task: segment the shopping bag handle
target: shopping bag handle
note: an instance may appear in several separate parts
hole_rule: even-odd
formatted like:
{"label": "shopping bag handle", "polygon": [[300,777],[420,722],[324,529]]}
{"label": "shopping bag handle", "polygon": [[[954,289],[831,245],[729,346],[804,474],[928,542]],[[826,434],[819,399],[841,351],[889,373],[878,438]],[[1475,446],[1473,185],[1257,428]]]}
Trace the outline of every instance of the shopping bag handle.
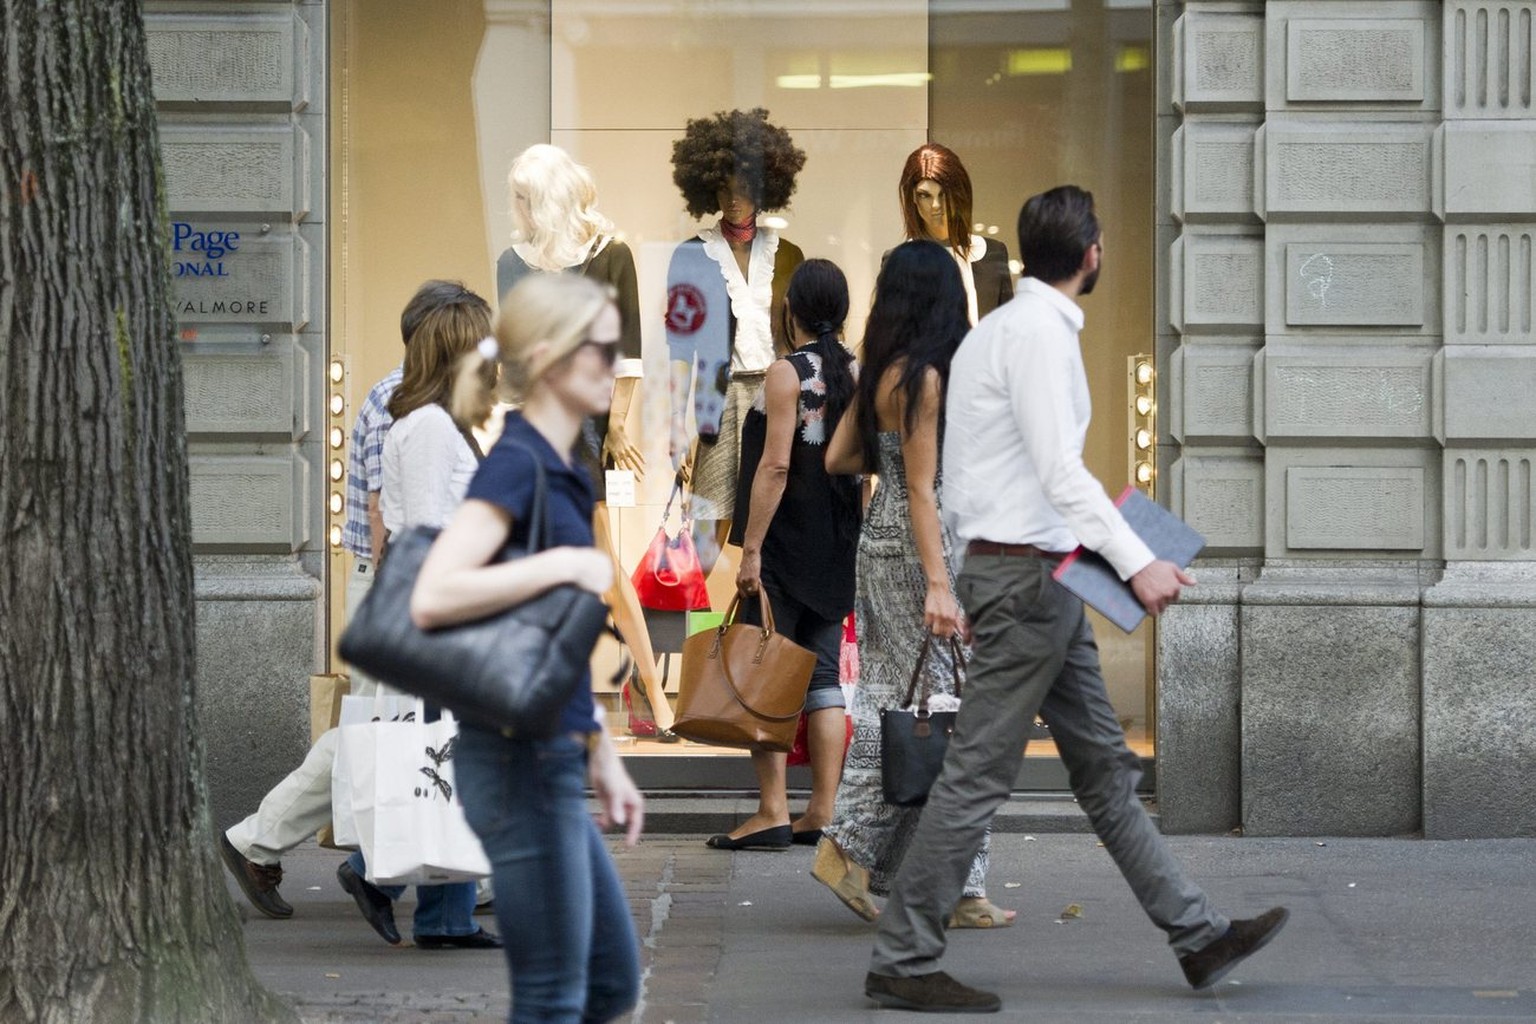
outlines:
{"label": "shopping bag handle", "polygon": [[[931,681],[922,673],[935,635],[925,632],[902,707],[912,707],[920,679],[922,680],[922,690],[915,712],[918,717],[926,717],[929,713],[928,704],[931,693]],[[964,663],[963,649],[956,637],[952,635],[945,640],[950,647],[952,655],[951,667],[955,686],[955,697],[961,700],[963,684],[960,670]]]}

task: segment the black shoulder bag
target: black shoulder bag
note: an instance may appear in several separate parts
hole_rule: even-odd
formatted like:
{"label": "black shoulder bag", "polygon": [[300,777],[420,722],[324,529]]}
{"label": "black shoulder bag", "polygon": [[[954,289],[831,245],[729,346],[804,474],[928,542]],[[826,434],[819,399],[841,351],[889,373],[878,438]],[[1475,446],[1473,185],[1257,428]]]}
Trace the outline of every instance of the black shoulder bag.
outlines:
{"label": "black shoulder bag", "polygon": [[[883,796],[889,804],[911,807],[924,805],[942,766],[950,735],[954,729],[957,712],[933,712],[928,709],[931,687],[923,672],[934,636],[925,634],[904,702],[900,708],[888,708],[881,711],[881,751]],[[952,636],[947,642],[951,646],[956,697],[960,699],[962,690],[961,667],[964,663],[963,650]],[[918,690],[920,677],[923,681],[920,696]]]}
{"label": "black shoulder bag", "polygon": [[[561,585],[486,618],[426,631],[415,626],[410,615],[410,599],[423,563],[440,530],[418,525],[391,539],[387,555],[366,597],[339,640],[339,652],[345,660],[390,685],[448,708],[464,723],[505,731],[520,738],[545,738],[557,732],[560,714],[585,676],[593,649],[607,622],[608,611],[601,597],[574,585]],[[505,547],[496,560],[504,562],[526,557],[549,546],[546,472],[535,457],[536,480],[526,545]]]}

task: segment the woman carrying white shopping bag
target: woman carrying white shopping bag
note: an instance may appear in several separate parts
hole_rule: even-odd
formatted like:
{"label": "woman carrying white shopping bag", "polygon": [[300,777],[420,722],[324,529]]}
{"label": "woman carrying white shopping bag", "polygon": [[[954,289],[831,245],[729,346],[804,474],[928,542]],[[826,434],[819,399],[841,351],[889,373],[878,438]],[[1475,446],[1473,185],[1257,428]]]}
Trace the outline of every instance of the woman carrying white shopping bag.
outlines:
{"label": "woman carrying white shopping bag", "polygon": [[[599,801],[601,825],[625,825],[630,846],[639,839],[644,804],[597,715],[588,676],[584,674],[551,739],[518,738],[465,722],[453,759],[468,821],[480,837],[492,865],[496,907],[511,975],[513,1024],[607,1022],[628,1013],[638,997],[639,977],[636,934],[620,879],[587,807],[583,788],[589,780]],[[419,573],[410,611],[417,625],[426,630],[483,618],[566,584],[601,595],[613,584],[613,560],[593,546],[594,488],[588,472],[570,456],[585,419],[609,409],[621,319],[605,289],[578,275],[540,275],[523,280],[504,297],[494,340],[483,347],[483,356],[499,364],[522,409],[508,416],[502,437],[482,464],[461,507],[436,542]],[[497,560],[504,546],[526,544],[538,480],[543,476],[543,551],[508,561]]]}
{"label": "woman carrying white shopping bag", "polygon": [[[380,494],[380,509],[386,531],[395,536],[416,525],[441,526],[453,514],[480,462],[470,427],[484,422],[490,410],[488,373],[481,386],[484,396],[473,406],[454,414],[447,409],[459,363],[482,340],[490,325],[490,308],[483,298],[464,288],[442,288],[443,282],[427,282],[413,302],[432,294],[438,303],[423,315],[407,345],[402,379],[388,403],[393,422],[386,436],[382,457],[383,485]],[[425,948],[500,948],[499,937],[473,923],[476,884],[458,881],[448,885],[418,885],[413,925],[415,945]],[[398,944],[402,940],[394,920],[393,903],[404,891],[404,885],[376,885],[369,881],[364,854],[355,851],[338,870],[338,882],[354,899],[365,920],[389,943]]]}

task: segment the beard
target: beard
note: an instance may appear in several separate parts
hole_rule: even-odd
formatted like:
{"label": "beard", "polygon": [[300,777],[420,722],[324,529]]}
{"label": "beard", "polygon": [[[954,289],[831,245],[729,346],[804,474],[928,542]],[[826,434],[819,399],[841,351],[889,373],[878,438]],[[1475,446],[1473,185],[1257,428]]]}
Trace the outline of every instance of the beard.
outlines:
{"label": "beard", "polygon": [[1087,295],[1092,293],[1099,277],[1100,270],[1096,268],[1085,278],[1079,291],[1079,295]]}

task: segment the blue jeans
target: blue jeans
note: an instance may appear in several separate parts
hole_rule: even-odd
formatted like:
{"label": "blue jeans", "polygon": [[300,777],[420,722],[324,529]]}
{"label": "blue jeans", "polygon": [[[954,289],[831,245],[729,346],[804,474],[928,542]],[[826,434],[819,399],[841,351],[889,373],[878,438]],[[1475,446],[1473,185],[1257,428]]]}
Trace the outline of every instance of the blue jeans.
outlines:
{"label": "blue jeans", "polygon": [[[475,933],[480,927],[472,921],[472,916],[476,901],[476,883],[472,882],[417,886],[417,903],[413,919],[413,936],[467,935]],[[366,877],[365,861],[361,853],[354,851],[348,858],[348,862],[360,877]],[[405,885],[385,885],[376,887],[393,901],[399,899],[406,889]]]}
{"label": "blue jeans", "polygon": [[494,732],[463,726],[454,753],[454,769],[469,824],[479,836],[492,866],[496,909],[511,977],[511,1024],[591,1024],[613,1020],[628,1013],[637,1002],[639,987],[638,949],[634,926],[619,876],[585,803],[586,750],[584,744],[567,734],[541,741],[508,739]]}

